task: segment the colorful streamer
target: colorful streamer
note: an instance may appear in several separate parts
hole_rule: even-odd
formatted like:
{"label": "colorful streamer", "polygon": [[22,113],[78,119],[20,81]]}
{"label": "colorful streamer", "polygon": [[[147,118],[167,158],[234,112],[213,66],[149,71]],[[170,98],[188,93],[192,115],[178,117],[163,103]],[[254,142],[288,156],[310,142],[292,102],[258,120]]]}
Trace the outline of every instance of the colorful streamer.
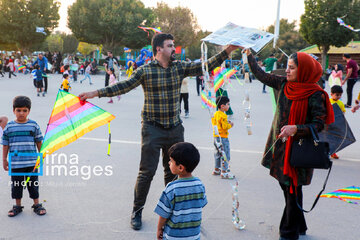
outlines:
{"label": "colorful streamer", "polygon": [[337,20],[337,21],[340,25],[345,27],[355,32],[360,32],[360,29],[354,29],[354,27],[350,25],[346,24],[345,23],[342,19],[338,17]]}
{"label": "colorful streamer", "polygon": [[236,73],[236,70],[234,69],[230,69],[218,67],[213,71],[214,79],[214,91],[217,92],[217,91],[224,83],[224,77],[226,77],[227,79],[231,79],[229,78]]}
{"label": "colorful streamer", "polygon": [[139,26],[137,27],[143,30],[148,33],[148,37],[149,35],[149,31],[147,30],[152,30],[155,34],[160,33],[161,33],[161,32],[160,28],[145,27],[141,27]]}
{"label": "colorful streamer", "polygon": [[202,91],[201,94],[201,99],[203,106],[211,109],[214,108],[216,108],[216,103],[212,100],[207,98],[207,97],[204,91]]}
{"label": "colorful streamer", "polygon": [[18,66],[18,71],[20,71],[26,68],[26,66],[22,65],[23,66]]}
{"label": "colorful streamer", "polygon": [[[360,187],[351,186],[346,188],[336,190],[336,191],[325,194],[323,194],[319,197],[336,198],[337,198],[343,201],[354,204],[360,204],[357,202],[349,201],[352,200],[360,200]],[[351,200],[346,200],[349,199]]]}

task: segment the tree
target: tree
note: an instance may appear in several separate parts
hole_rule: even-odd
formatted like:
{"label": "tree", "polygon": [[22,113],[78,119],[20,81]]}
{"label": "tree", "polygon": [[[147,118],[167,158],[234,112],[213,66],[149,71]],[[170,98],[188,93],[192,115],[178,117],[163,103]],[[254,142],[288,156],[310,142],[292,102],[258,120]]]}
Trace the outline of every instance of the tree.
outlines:
{"label": "tree", "polygon": [[[277,41],[276,46],[282,50],[287,54],[291,54],[296,52],[304,48],[308,45],[301,35],[296,29],[296,21],[290,22],[286,19],[280,19],[280,26],[279,37]],[[259,54],[260,58],[264,60],[264,59],[268,58],[270,54],[276,52],[271,41]],[[269,25],[266,30],[267,32],[274,33],[274,25]],[[274,55],[278,58],[283,54],[279,51]],[[286,58],[283,58],[283,63],[286,63]]]}
{"label": "tree", "polygon": [[57,51],[62,52],[63,52],[63,39],[62,39],[60,34],[51,34],[50,36],[46,38],[47,47],[48,51],[53,52]]}
{"label": "tree", "polygon": [[63,52],[66,53],[71,54],[76,53],[79,43],[79,42],[75,36],[71,34],[61,34],[61,38],[63,39]]}
{"label": "tree", "polygon": [[174,8],[171,8],[165,3],[162,2],[157,4],[157,7],[153,10],[156,17],[154,22],[154,26],[160,27],[162,32],[170,33],[174,36],[176,45],[180,45],[184,48],[189,46],[193,44],[196,40],[196,34],[200,29],[198,25],[197,21],[195,17],[189,8],[179,6]]}
{"label": "tree", "polygon": [[322,57],[322,63],[323,69],[325,69],[327,56],[330,46],[342,47],[348,44],[354,36],[354,32],[342,26],[337,23],[337,17],[341,17],[345,15],[344,21],[348,24],[354,26],[360,26],[360,0],[305,0],[305,12],[301,17],[300,32],[306,41],[311,44],[317,44]]}
{"label": "tree", "polygon": [[143,24],[151,24],[153,17],[151,9],[145,7],[143,3],[139,0],[77,0],[68,10],[68,26],[78,40],[93,44],[103,45],[105,51],[121,46],[126,46],[130,48],[140,48],[148,44],[149,40],[146,33],[137,27]]}
{"label": "tree", "polygon": [[99,46],[93,44],[89,44],[84,42],[79,42],[78,48],[77,49],[82,55],[86,57],[88,55],[99,48]]}
{"label": "tree", "polygon": [[[202,45],[201,39],[202,39],[211,34],[211,32],[200,30],[202,31],[197,32],[195,39],[193,44],[186,48],[186,57],[190,59],[200,59],[201,57],[201,43]],[[219,52],[217,45],[206,43],[208,48],[208,53],[207,51],[208,58],[209,58]]]}
{"label": "tree", "polygon": [[11,43],[16,43],[18,48],[23,51],[29,51],[32,45],[40,42],[44,42],[46,38],[45,34],[36,32],[36,27],[43,27],[47,35],[58,25],[59,16],[58,12],[59,6],[59,2],[52,0],[0,0],[0,33],[1,39]]}

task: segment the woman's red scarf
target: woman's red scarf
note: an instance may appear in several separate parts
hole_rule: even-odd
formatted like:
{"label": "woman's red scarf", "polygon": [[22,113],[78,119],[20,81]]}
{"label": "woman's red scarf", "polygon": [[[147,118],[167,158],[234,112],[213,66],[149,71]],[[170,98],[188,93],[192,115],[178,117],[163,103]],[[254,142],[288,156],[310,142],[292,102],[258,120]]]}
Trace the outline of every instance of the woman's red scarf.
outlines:
{"label": "woman's red scarf", "polygon": [[[298,63],[297,82],[287,82],[284,89],[285,96],[292,101],[288,122],[288,125],[305,124],[308,106],[308,98],[319,90],[325,94],[327,115],[325,123],[330,125],[334,120],[334,112],[327,93],[317,83],[322,74],[322,68],[319,62],[318,62],[312,57],[305,53],[299,52],[297,53]],[[283,173],[291,178],[295,187],[298,187],[298,179],[295,168],[290,165],[290,161],[291,149],[293,141],[293,137],[290,136],[286,144],[285,152]]]}

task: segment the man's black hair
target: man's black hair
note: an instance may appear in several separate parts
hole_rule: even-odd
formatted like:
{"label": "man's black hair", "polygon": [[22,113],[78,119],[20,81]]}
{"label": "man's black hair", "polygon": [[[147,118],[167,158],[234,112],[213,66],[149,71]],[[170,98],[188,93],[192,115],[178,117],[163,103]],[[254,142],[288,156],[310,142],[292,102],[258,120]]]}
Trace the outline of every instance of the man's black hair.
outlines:
{"label": "man's black hair", "polygon": [[343,93],[343,91],[342,87],[338,85],[335,85],[331,87],[331,93],[335,94],[336,93]]}
{"label": "man's black hair", "polygon": [[15,110],[17,108],[21,108],[25,107],[29,109],[30,111],[31,107],[31,101],[29,97],[25,96],[16,96],[13,101],[13,110]]}
{"label": "man's black hair", "polygon": [[275,56],[274,53],[272,53],[268,56],[273,57]]}
{"label": "man's black hair", "polygon": [[40,69],[40,67],[37,63],[34,67],[36,69]]}
{"label": "man's black hair", "polygon": [[159,34],[155,34],[152,39],[152,44],[153,54],[155,57],[157,53],[157,49],[155,49],[159,46],[163,48],[164,46],[164,41],[167,40],[174,40],[174,38],[171,34],[161,33]]}
{"label": "man's black hair", "polygon": [[345,53],[344,55],[343,53],[343,57],[344,57],[348,59],[352,58],[351,57],[350,54]]}
{"label": "man's black hair", "polygon": [[63,74],[63,78],[66,79],[69,75],[70,74]]}
{"label": "man's black hair", "polygon": [[226,105],[229,101],[230,103],[230,99],[226,96],[218,96],[216,99],[216,104],[218,109],[222,108],[221,107],[221,105]]}
{"label": "man's black hair", "polygon": [[198,150],[193,144],[186,142],[180,142],[171,146],[168,152],[170,158],[171,157],[176,163],[176,165],[183,165],[188,173],[190,173],[195,169],[198,164],[200,160],[200,155]]}

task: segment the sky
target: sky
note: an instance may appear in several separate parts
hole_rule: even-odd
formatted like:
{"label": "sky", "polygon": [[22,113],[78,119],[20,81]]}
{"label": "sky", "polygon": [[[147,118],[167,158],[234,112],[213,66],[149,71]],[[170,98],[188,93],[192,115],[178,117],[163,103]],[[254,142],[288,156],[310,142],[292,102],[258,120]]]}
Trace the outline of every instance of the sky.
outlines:
{"label": "sky", "polygon": [[[156,7],[157,2],[165,2],[171,7],[181,6],[189,8],[193,13],[197,19],[197,21],[202,30],[215,31],[224,26],[229,22],[242,26],[263,29],[275,22],[277,10],[277,4],[278,0],[140,0],[144,3],[145,7]],[[281,0],[280,18],[286,18],[290,21],[297,20],[299,24],[300,17],[304,12],[304,0]],[[77,0],[62,0],[60,10],[59,8],[60,19],[58,28],[54,29],[68,33],[71,31],[66,27],[67,19],[67,8]]]}

